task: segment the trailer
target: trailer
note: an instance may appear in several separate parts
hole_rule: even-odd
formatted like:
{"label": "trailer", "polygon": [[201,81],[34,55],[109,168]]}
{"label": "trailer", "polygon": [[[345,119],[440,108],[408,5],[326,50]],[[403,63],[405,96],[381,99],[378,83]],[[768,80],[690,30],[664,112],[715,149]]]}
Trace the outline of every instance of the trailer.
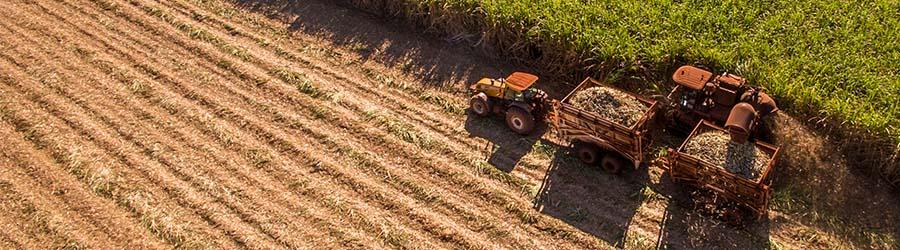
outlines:
{"label": "trailer", "polygon": [[[685,146],[696,136],[709,130],[717,130],[728,133],[726,129],[718,126],[709,121],[703,120],[696,125],[690,135],[677,150],[669,148],[667,156],[667,160],[663,162],[664,167],[668,168],[670,176],[676,182],[682,182],[712,192],[719,197],[723,197],[725,202],[731,202],[747,209],[759,218],[766,214],[772,191],[770,187],[774,170],[780,153],[780,148],[764,142],[753,141],[757,149],[768,155],[769,159],[762,168],[758,179],[752,180],[732,173],[722,168],[700,159],[693,155],[685,153]],[[744,217],[738,209],[735,214],[726,215],[735,218]]]}
{"label": "trailer", "polygon": [[[636,168],[644,161],[646,152],[651,143],[651,139],[648,132],[649,126],[659,112],[661,105],[654,100],[650,100],[638,95],[609,86],[589,77],[583,81],[561,101],[551,100],[552,111],[547,113],[547,119],[555,129],[559,137],[570,144],[574,149],[579,159],[587,164],[594,165],[599,164],[606,172],[617,173],[627,166],[630,165]],[[601,86],[617,90],[627,94],[639,100],[647,109],[638,121],[629,127],[622,125],[576,107],[570,102],[574,95],[580,91],[594,86]]]}

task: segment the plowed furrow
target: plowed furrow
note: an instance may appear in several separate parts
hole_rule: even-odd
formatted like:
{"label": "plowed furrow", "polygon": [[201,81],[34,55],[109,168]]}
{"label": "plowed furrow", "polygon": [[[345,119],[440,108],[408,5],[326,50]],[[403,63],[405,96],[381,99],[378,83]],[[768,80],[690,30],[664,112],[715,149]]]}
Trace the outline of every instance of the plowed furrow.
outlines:
{"label": "plowed furrow", "polygon": [[[115,198],[117,203],[129,206],[132,210],[143,213],[142,218],[150,229],[158,233],[173,244],[194,243],[202,243],[213,237],[199,239],[184,232],[196,229],[185,229],[186,225],[169,225],[157,220],[169,220],[173,214],[167,214],[165,210],[158,210],[150,204],[165,207],[151,197],[147,197],[146,188],[157,189],[160,183],[165,184],[173,178],[164,174],[161,178],[151,179],[149,183],[132,186],[128,183],[117,182],[117,175],[108,179],[104,176],[96,176],[97,173],[104,173],[112,171],[121,171],[122,176],[128,176],[133,168],[125,168],[120,165],[137,166],[143,177],[136,179],[128,179],[142,181],[151,176],[156,177],[148,173],[160,170],[159,168],[146,169],[137,164],[132,155],[126,155],[125,151],[116,147],[123,141],[106,138],[106,133],[96,133],[96,128],[91,124],[86,123],[82,120],[64,117],[59,110],[52,110],[42,113],[36,110],[50,108],[48,101],[34,94],[24,93],[28,96],[18,96],[9,99],[19,102],[5,108],[9,111],[19,111],[19,115],[12,114],[7,118],[15,124],[19,130],[40,132],[31,138],[37,144],[50,150],[55,160],[59,162],[92,162],[113,159],[119,162],[109,162],[101,165],[87,164],[80,164],[69,170],[93,188],[99,194]],[[78,143],[83,137],[89,142],[81,142],[83,153],[72,150],[64,146],[70,143]],[[8,94],[21,95],[14,90],[24,86],[12,85],[13,88],[5,87]],[[180,199],[198,199],[194,193],[185,192],[187,197],[180,197]],[[35,126],[35,124],[44,124],[53,126],[52,131]],[[171,190],[163,189],[170,198],[180,196]],[[18,79],[28,79],[22,73],[16,74]],[[198,202],[187,207],[203,207]],[[34,107],[30,109],[13,110],[18,107]],[[35,100],[35,103],[29,103],[25,100]],[[89,155],[100,158],[85,158]],[[38,122],[33,119],[37,119],[45,122]],[[191,221],[184,217],[183,221]],[[209,221],[209,215],[204,219]],[[3,63],[8,66],[12,64]],[[212,214],[210,210],[207,215]]]}
{"label": "plowed furrow", "polygon": [[[197,172],[192,168],[185,168],[181,166],[198,166],[202,164],[197,161],[187,160],[193,157],[190,153],[178,154],[179,149],[170,147],[158,140],[142,135],[141,131],[133,130],[134,124],[128,124],[118,121],[110,121],[108,116],[101,115],[99,119],[109,127],[114,128],[119,133],[134,142],[146,152],[154,151],[147,156],[155,157],[157,161],[172,169],[177,170],[176,174],[187,181],[191,181],[196,188],[203,190],[210,194],[218,201],[237,214],[243,220],[251,220],[250,225],[268,234],[276,234],[270,229],[282,227],[278,222],[287,220],[288,215],[282,215],[282,219],[260,218],[259,212],[263,217],[271,213],[275,215],[276,211],[268,211],[262,208],[268,207],[279,208],[270,204],[259,205],[254,208],[246,208],[254,204],[247,205],[235,197],[232,193],[244,194],[246,190],[227,185],[228,181],[217,180]],[[246,192],[249,197],[266,197],[250,192]],[[81,105],[89,114],[97,111]],[[282,234],[286,239],[290,239],[284,231]],[[82,103],[84,100],[76,100],[75,103]],[[220,187],[219,182],[224,182]],[[161,138],[158,134],[155,138]],[[180,157],[182,155],[187,157]]]}
{"label": "plowed furrow", "polygon": [[[331,82],[327,79],[323,81],[321,81],[322,82]],[[384,99],[382,98],[377,98],[377,97],[374,99]],[[355,98],[349,98],[347,99],[351,99],[355,100]],[[459,155],[459,153],[455,153],[457,154],[453,154],[455,155]],[[409,117],[404,117],[404,119],[408,118]],[[314,81],[316,82],[320,82],[320,81]],[[341,82],[345,82],[343,81],[338,81]],[[386,109],[389,110],[390,110],[391,109]],[[278,54],[277,52],[276,54]],[[369,92],[371,92],[370,90]],[[389,112],[391,111],[387,111]]]}
{"label": "plowed furrow", "polygon": [[[165,210],[158,210],[162,205],[154,204],[159,196],[147,197],[142,187],[134,188],[120,188],[121,183],[117,183],[94,176],[82,174],[83,169],[71,169],[80,175],[88,185],[94,186],[95,192],[115,198],[117,202],[122,203],[141,214],[142,220],[146,220],[145,225],[149,229],[157,233],[171,243],[176,245],[189,244],[205,244],[209,238],[194,238],[198,232],[195,228],[185,229],[199,224],[194,223],[184,224],[168,224],[174,222],[180,222],[185,220],[170,221],[172,216],[177,216],[184,213],[169,213]],[[166,198],[175,198],[178,205],[187,208],[202,210],[200,216],[209,223],[218,219],[223,220],[220,216],[222,209],[208,204],[194,193],[188,192],[182,195],[174,192],[164,186],[162,191],[168,191]],[[77,154],[77,152],[66,151],[59,145],[65,145],[66,141],[61,141],[56,138],[45,138],[35,137],[43,144],[53,145],[58,151],[54,153],[57,161],[67,161],[66,154]],[[123,165],[138,166],[134,160],[128,160],[130,156],[122,155],[118,150],[109,148],[110,142],[105,141],[97,143],[105,150],[114,154],[108,157],[123,161]],[[35,121],[29,121],[21,117],[14,117],[16,124],[23,130],[33,129],[36,124],[42,124]],[[64,120],[60,122],[66,124],[79,131],[75,133],[79,136],[94,138],[96,134],[88,135],[85,131],[94,132],[90,130],[82,130],[73,120]],[[160,184],[167,184],[167,181],[149,180],[153,182],[141,185],[145,187]],[[111,170],[100,166],[100,170],[90,171],[89,174],[101,173]],[[59,132],[46,132],[41,136],[48,137],[58,136]],[[25,117],[34,117],[35,113],[28,113]],[[53,121],[52,117],[46,117],[44,121]],[[89,161],[94,159],[79,159],[76,161]],[[163,176],[167,179],[174,178],[170,176]],[[222,216],[232,220],[229,215]],[[191,202],[197,205],[186,205]],[[39,104],[36,106],[43,106],[47,104]],[[122,174],[126,179],[128,174]],[[140,169],[149,172],[150,170]]]}
{"label": "plowed furrow", "polygon": [[[8,166],[11,171],[22,167],[22,174],[26,174],[37,183],[41,186],[60,199],[58,201],[78,216],[83,216],[101,231],[109,235],[112,241],[123,246],[146,248],[161,248],[161,242],[156,240],[139,226],[139,222],[124,211],[117,208],[115,204],[92,194],[78,181],[55,164],[40,155],[26,151],[30,146],[26,144],[14,144],[13,134],[9,134],[8,140],[0,148],[19,159],[23,159],[18,166]],[[26,163],[24,159],[30,159]]]}
{"label": "plowed furrow", "polygon": [[[40,219],[45,217],[38,216],[37,211],[32,203],[25,200],[23,196],[15,191],[10,183],[0,181],[0,209],[5,212],[0,213],[0,232],[4,233],[4,240],[15,247],[8,249],[46,249],[56,247],[64,246],[68,240],[62,235],[55,233],[46,226],[45,220]],[[7,168],[12,168],[15,164],[13,160],[3,155],[0,155],[0,166]],[[1,126],[8,126],[6,123]],[[4,144],[8,141],[4,139]]]}
{"label": "plowed furrow", "polygon": [[[293,52],[296,48],[288,46],[284,48],[278,47],[279,41],[274,46],[270,45],[263,46],[274,50],[273,54],[288,61],[294,61],[302,63],[304,67],[309,67],[326,77],[324,82],[341,83],[332,87],[349,91],[358,95],[367,96],[366,100],[379,100],[378,104],[384,106],[383,110],[394,116],[401,116],[407,121],[411,121],[424,132],[439,135],[433,137],[453,147],[469,147],[459,151],[468,151],[480,149],[483,144],[471,139],[465,141],[464,131],[460,130],[458,125],[465,121],[457,118],[447,123],[443,120],[434,118],[435,114],[442,113],[440,108],[428,110],[420,107],[429,106],[427,102],[423,103],[422,99],[435,98],[443,98],[433,94],[420,93],[415,97],[408,93],[398,94],[388,94],[396,91],[392,88],[377,88],[386,84],[381,82],[371,81],[363,77],[353,77],[330,68],[343,68],[347,65],[328,65],[329,67],[321,67],[320,63],[311,61]],[[206,12],[195,9],[178,9],[182,14],[213,24],[227,30],[228,35],[247,37],[239,42],[243,44],[258,44],[263,38],[244,31],[242,25],[220,20]],[[535,171],[526,171],[526,175],[538,180],[542,173]],[[219,31],[210,32],[221,37],[227,37]],[[165,1],[159,3],[172,5],[172,2]],[[373,103],[362,103],[361,105],[371,106]],[[288,41],[294,37],[283,37]],[[183,5],[178,5],[182,8],[187,8]]]}
{"label": "plowed furrow", "polygon": [[[223,145],[232,145],[234,141],[252,141],[252,139],[245,140],[229,132],[218,129],[217,124],[207,129],[207,125],[196,125],[204,122],[199,120],[196,116],[189,118],[195,125],[205,128],[200,130],[184,128],[186,125],[174,125],[170,123],[181,123],[181,121],[172,121],[171,119],[148,113],[143,110],[137,111],[140,115],[155,118],[152,122],[161,127],[169,127],[165,129],[174,132],[172,136],[183,141],[189,140],[193,142],[191,146],[197,148],[210,147],[210,145],[202,145],[203,141],[213,140]],[[344,224],[342,219],[334,217],[336,215],[321,213],[330,209],[318,209],[316,204],[304,204],[291,210],[316,220],[315,224],[320,225],[320,230],[327,230],[331,236],[342,241],[363,242],[359,239],[349,239],[344,236],[359,234],[356,232],[349,232],[345,229],[353,227],[348,225],[335,225],[334,223]],[[253,145],[248,147],[230,146],[232,150],[225,152],[219,151],[218,146],[213,150],[203,149],[211,154],[238,161],[237,165],[245,167],[250,166],[263,170],[272,175],[271,160],[260,154],[262,146]],[[303,176],[292,175],[275,177],[277,181],[267,182],[265,177],[252,177],[265,179],[258,181],[254,184],[263,187],[267,185],[275,185],[279,191],[283,185],[292,186],[302,182]],[[148,103],[159,105],[167,105],[158,97],[153,97]],[[289,193],[278,193],[268,197],[282,197],[287,196],[293,198]],[[119,80],[121,84],[128,84],[133,78],[124,78]],[[168,112],[160,108],[150,107],[160,114]],[[301,197],[308,202],[317,201],[305,195]],[[154,91],[149,87],[144,94],[153,95]],[[252,176],[258,172],[251,169],[251,173],[243,173]],[[112,64],[107,61],[97,60],[104,64]],[[226,162],[223,166],[231,165],[235,162]],[[138,105],[128,105],[132,107],[139,107],[145,103]],[[167,123],[161,123],[157,120],[167,120]],[[178,113],[171,108],[169,112]],[[108,72],[108,74],[118,74],[115,72]],[[195,138],[201,135],[206,138]]]}
{"label": "plowed furrow", "polygon": [[[347,68],[347,63],[341,64],[331,63],[320,67],[321,62],[313,61],[293,51],[305,51],[308,45],[304,44],[302,48],[297,48],[290,42],[300,38],[284,35],[288,32],[277,32],[265,34],[271,37],[278,37],[277,41],[271,43],[262,36],[258,36],[248,30],[259,32],[281,28],[262,27],[258,26],[265,21],[256,18],[253,24],[258,25],[252,28],[246,28],[241,24],[220,19],[208,12],[185,6],[191,4],[178,4],[181,12],[207,23],[211,23],[226,30],[229,35],[249,38],[244,44],[251,44],[255,43],[262,47],[274,50],[274,54],[289,61],[300,62],[304,65],[335,79],[328,82],[339,82],[341,86],[349,85],[355,87],[355,93],[361,93],[375,96],[370,100],[377,100],[390,105],[389,111],[403,114],[404,119],[411,121],[418,127],[425,128],[440,134],[452,143],[468,147],[464,150],[476,150],[482,148],[483,142],[467,137],[458,125],[466,121],[458,115],[461,111],[460,104],[453,105],[455,112],[448,112],[446,106],[452,101],[447,101],[447,97],[439,93],[397,84],[393,78],[381,75],[377,69],[365,68],[364,63],[356,62],[351,62],[352,68],[363,67],[361,75],[354,76],[334,69]],[[539,180],[542,176],[544,167],[526,160],[520,164],[527,167],[516,172],[531,180]],[[228,12],[231,19],[240,19],[244,15],[240,12],[234,13]],[[214,5],[214,1],[207,1],[194,4],[207,6]],[[448,115],[440,119],[434,116],[442,113]],[[233,6],[217,6],[221,9],[235,8]],[[392,93],[400,91],[404,93],[388,94],[381,94],[385,92]],[[165,1],[160,3],[172,5],[172,2]],[[385,86],[392,88],[378,88]],[[429,106],[433,108],[423,108]]]}
{"label": "plowed furrow", "polygon": [[[400,93],[394,88],[376,88],[385,84],[381,82],[358,78],[334,69],[347,65],[324,65],[293,52],[301,49],[294,46],[279,47],[287,42],[276,41],[271,44],[261,42],[267,39],[248,30],[260,30],[258,29],[249,29],[240,24],[221,19],[215,15],[201,8],[197,8],[183,1],[156,1],[160,4],[173,8],[182,16],[193,17],[194,22],[210,24],[206,28],[219,37],[226,37],[223,32],[233,37],[244,37],[237,41],[241,44],[252,44],[265,48],[273,50],[274,54],[286,60],[298,62],[324,76],[331,79],[327,82],[344,83],[340,86],[351,86],[354,93],[369,96],[368,100],[379,100],[381,105],[390,105],[388,112],[402,112],[406,119],[413,121],[419,125],[438,132],[445,136],[460,135],[465,131],[457,128],[465,121],[458,119],[447,120],[448,117],[440,117],[436,114],[447,113],[445,109],[427,101],[427,99],[439,99],[443,102],[447,102],[444,97],[421,92],[417,95],[406,93]],[[265,34],[290,40],[295,38],[278,34]],[[214,0],[201,3],[193,2],[199,5],[211,5]],[[239,17],[243,13],[235,13],[232,17]],[[475,143],[469,146],[477,147]],[[459,138],[452,136],[454,140]],[[418,105],[407,105],[413,103]]]}
{"label": "plowed furrow", "polygon": [[[267,101],[257,102],[251,102],[246,100],[264,100],[274,94],[259,95],[252,92],[242,92],[243,90],[230,89],[229,85],[224,85],[227,89],[219,90],[196,89],[189,86],[179,86],[175,83],[166,83],[166,86],[176,86],[171,88],[160,88],[164,92],[175,93],[186,98],[200,97],[199,105],[205,110],[209,110],[219,119],[223,119],[242,128],[241,124],[251,124],[242,131],[249,131],[252,136],[265,141],[265,137],[273,137],[277,139],[273,142],[267,142],[266,146],[277,149],[275,155],[280,158],[291,153],[323,153],[314,151],[299,150],[297,146],[291,145],[285,147],[278,145],[286,141],[291,141],[297,139],[282,132],[296,132],[313,131],[319,127],[320,123],[314,118],[317,114],[300,110],[300,108],[288,107],[294,103],[285,102],[283,98],[273,104]],[[413,166],[430,157],[437,157],[447,152],[459,154],[464,151],[464,144],[454,144],[447,148],[429,149],[433,152],[415,153],[417,159],[408,160],[404,159],[393,160],[389,158],[404,157],[402,153],[378,150],[374,151],[365,147],[358,146],[354,144],[370,142],[362,139],[352,139],[353,136],[364,135],[371,135],[381,138],[383,142],[371,145],[382,147],[390,147],[401,144],[403,149],[413,149],[418,146],[415,142],[406,142],[402,135],[403,131],[399,131],[390,124],[395,121],[407,118],[404,116],[413,116],[422,111],[404,112],[393,112],[379,113],[370,117],[365,106],[370,105],[380,108],[394,109],[402,102],[395,102],[389,105],[372,105],[377,103],[369,101],[353,101],[355,102],[340,103],[341,107],[328,111],[339,115],[339,119],[349,119],[349,123],[368,122],[377,123],[373,126],[354,126],[349,129],[345,129],[336,136],[323,137],[314,141],[304,140],[296,140],[302,142],[294,144],[299,145],[323,146],[328,149],[350,149],[347,154],[342,152],[334,153],[325,153],[330,157],[344,157],[355,156],[360,159],[343,160],[332,164],[341,164],[342,162],[355,163],[375,162],[373,170],[365,170],[372,175],[381,173],[396,174],[407,176],[429,176],[429,174],[416,174],[408,175],[404,172],[392,171],[384,172],[385,167],[394,164],[401,166]],[[283,62],[283,60],[275,60],[265,55],[259,55],[257,51],[246,55],[246,60],[239,55],[225,56],[209,51],[219,50],[223,48],[211,48],[207,46],[199,46],[194,45],[186,47],[190,52],[197,53],[197,51],[205,53],[207,62],[197,67],[188,66],[189,69],[209,70],[209,65],[222,62],[222,58],[238,58],[242,61],[236,66],[238,77],[216,71],[220,81],[234,80],[242,76],[250,76],[250,80],[264,79],[276,76],[270,72],[275,69],[270,62]],[[414,118],[412,122],[395,122],[401,127],[413,127],[409,130],[414,133],[425,133],[430,138],[441,143],[455,143],[451,140],[444,139],[439,130],[423,125],[431,121]],[[147,65],[134,68],[151,77],[156,77],[154,72],[164,72],[164,78],[171,79],[183,79],[187,77],[198,76],[153,66],[160,61],[152,60],[146,60]],[[430,181],[437,178],[430,176],[426,185],[409,185],[404,186],[403,182],[409,182],[415,179],[405,178],[394,181],[383,180],[390,186],[409,196],[415,197],[416,193],[415,189],[436,187]],[[435,164],[413,169],[424,169],[432,167],[441,167],[445,164],[454,166],[454,169],[462,169],[458,172],[444,171],[445,174],[464,173],[471,170],[458,165],[462,162],[468,162],[467,158],[457,158],[455,163],[451,161],[439,161]],[[454,203],[462,203],[466,198],[471,197],[481,200],[484,208],[497,205],[491,201],[485,201],[476,195],[470,194],[459,196],[451,194],[446,196],[438,196],[440,200],[450,200]],[[376,95],[362,95],[367,89],[354,87],[345,89],[355,97],[366,100],[372,100],[394,96]],[[314,98],[307,99],[296,97],[295,91],[291,92],[293,100],[307,101],[314,100],[312,105],[307,104],[304,108],[314,107],[321,104],[328,105],[328,103]],[[441,205],[433,211],[444,214],[451,213],[441,209],[460,210],[467,207],[460,205]],[[342,79],[324,74],[311,72],[318,75],[313,79],[319,82],[334,82]],[[218,100],[218,96],[237,94],[239,99],[229,99],[225,101]],[[471,177],[455,177],[457,182],[463,178],[474,181],[480,181],[477,173]],[[340,172],[335,172],[328,174],[332,178],[347,178]],[[384,190],[365,194],[368,195],[377,195],[384,196]],[[486,216],[503,213],[502,211],[491,210],[493,211],[482,215]],[[329,130],[318,130],[314,135],[328,134]],[[195,152],[195,148],[186,145],[185,152]],[[386,207],[398,202],[388,201],[380,205]],[[116,122],[107,124],[107,126],[118,126],[125,123]],[[299,118],[289,115],[303,112],[304,116]],[[415,198],[422,202],[431,199],[426,196],[425,198]],[[129,64],[127,62],[104,59],[112,62]],[[142,60],[146,59],[141,57],[131,57],[132,60]],[[152,89],[147,93],[154,94],[160,89]],[[232,72],[229,67],[214,66]],[[298,128],[291,128],[292,122],[299,124]],[[181,104],[175,104],[174,109],[182,109]],[[236,40],[227,43],[241,43],[246,41]],[[147,21],[140,16],[136,21],[143,22]],[[185,42],[184,38],[177,37],[184,44],[193,42]],[[376,129],[382,132],[368,132],[369,129]],[[505,199],[516,196],[495,196]],[[412,219],[407,225],[413,224],[417,219]],[[381,122],[381,118],[386,118],[389,122]],[[349,170],[345,173],[353,174],[355,170]],[[268,126],[267,123],[274,123],[276,126]],[[409,205],[405,205],[407,210],[413,207]],[[493,184],[486,187],[493,190]],[[458,190],[466,191],[466,186]],[[221,31],[214,31],[210,33],[216,34]],[[124,48],[124,50],[133,50],[133,48]],[[336,125],[331,125],[324,128],[331,128]],[[208,87],[202,83],[198,86]],[[444,181],[436,183],[453,183]],[[269,88],[273,90],[279,90],[279,88]],[[471,223],[467,227],[474,228]],[[531,205],[524,201],[525,206]],[[158,31],[154,33],[169,33]],[[418,217],[420,218],[434,218],[433,217]],[[219,85],[212,85],[213,89]],[[335,165],[334,169],[341,169]],[[446,198],[444,197],[460,197],[458,198]],[[500,234],[506,230],[499,230]],[[529,243],[521,246],[533,245]],[[349,143],[343,140],[350,139]],[[521,205],[515,205],[519,207],[526,207]],[[380,155],[386,155],[381,159]],[[308,142],[315,144],[304,144]],[[494,201],[505,201],[498,199]],[[184,48],[184,45],[177,45]],[[347,183],[346,186],[354,183]],[[516,211],[523,211],[517,208]],[[245,102],[250,104],[241,104]],[[470,182],[470,184],[479,182]],[[116,56],[122,55],[112,54]],[[532,228],[528,230],[536,230]]]}
{"label": "plowed furrow", "polygon": [[[62,202],[30,177],[21,171],[21,163],[13,163],[14,166],[0,170],[0,183],[7,185],[14,196],[20,199],[19,203],[25,203],[26,209],[31,211],[23,211],[32,218],[19,223],[33,223],[47,233],[55,236],[62,240],[58,244],[86,247],[99,247],[104,245],[115,246],[122,246],[115,244],[103,230],[96,227],[88,220],[74,211],[70,210],[64,206]],[[3,146],[3,156],[8,157],[17,152]],[[3,136],[10,136],[8,140],[13,140],[15,135],[5,131],[8,124],[4,124]]]}
{"label": "plowed furrow", "polygon": [[[191,168],[182,168],[187,175],[201,183],[201,188],[223,202],[234,204],[234,208],[254,220],[254,224],[258,224],[269,233],[278,234],[286,240],[297,239],[285,232],[268,232],[270,228],[284,228],[283,221],[294,221],[288,220],[288,216],[277,212],[292,210],[268,203],[264,199],[262,204],[255,204],[256,200],[247,205],[239,198],[252,197],[266,197],[270,195],[261,195],[253,190],[246,190],[236,185],[233,179],[224,180],[211,177],[213,173],[205,172],[198,173]],[[113,116],[122,114],[100,114],[99,119],[110,127],[115,128],[122,133],[138,142],[146,150],[150,150],[148,146],[160,146],[164,149],[155,154],[166,164],[177,166],[204,166],[209,159],[197,159],[196,154],[181,147],[158,139],[166,137],[160,135],[158,131],[152,132],[145,132],[148,128],[139,126],[143,124],[138,117],[117,118]],[[71,100],[89,113],[99,113],[99,110],[106,110],[115,111],[120,109],[114,105],[107,107],[90,107],[86,98],[80,97],[90,92],[91,87],[83,88],[70,85],[65,89],[55,88],[56,92],[63,96],[76,96]],[[304,247],[295,242],[281,242],[292,247]],[[278,214],[281,218],[272,218],[264,217],[271,214]],[[68,93],[67,89],[72,89],[80,94],[77,97],[74,93]],[[85,79],[90,79],[90,77],[76,76],[70,78]],[[88,100],[95,100],[103,98],[88,98]],[[74,72],[82,71],[74,68]],[[269,208],[280,209],[271,211]],[[206,169],[219,169],[214,167]],[[236,196],[232,193],[241,194]],[[123,122],[123,120],[132,122]]]}
{"label": "plowed furrow", "polygon": [[[359,81],[358,76],[333,69],[344,68],[349,64],[359,66],[356,61],[346,62],[342,65],[324,62],[320,59],[301,55],[299,51],[309,50],[312,44],[305,42],[299,46],[293,43],[301,37],[291,36],[289,31],[285,30],[282,24],[277,27],[266,26],[269,20],[259,18],[247,19],[248,14],[243,11],[225,11],[237,7],[228,3],[223,4],[219,1],[156,1],[162,4],[172,6],[185,15],[196,17],[195,20],[210,24],[232,36],[243,37],[248,40],[245,44],[255,44],[261,47],[273,50],[275,54],[286,59],[299,62],[318,72],[343,81],[365,92],[376,96],[380,99],[393,104],[401,104],[416,103],[420,105],[402,107],[397,110],[412,109],[415,113],[407,118],[421,122],[434,130],[449,133],[463,133],[458,128],[463,121],[457,116],[463,112],[460,107],[445,107],[429,100],[442,103],[449,102],[439,93],[422,91],[418,88],[395,86],[390,82],[386,83],[381,81]],[[222,12],[228,13],[230,21],[219,17]],[[385,85],[392,88],[375,88],[373,87]],[[241,21],[252,21],[251,25]],[[381,77],[377,72],[370,72]],[[441,116],[437,114],[444,114],[448,116]]]}
{"label": "plowed furrow", "polygon": [[[264,183],[270,183],[270,180],[252,182],[244,187],[230,186],[232,185],[213,188],[212,190],[229,190],[230,192],[237,193],[235,197],[239,198],[252,197],[275,197],[284,198],[285,194],[282,190],[268,190],[266,194],[260,194],[254,191],[256,186],[265,187]],[[145,133],[141,130],[155,130],[155,128],[132,128],[140,126],[149,120],[139,116],[147,115],[140,112],[134,111],[141,115],[134,117],[125,117],[120,119],[112,118],[119,121],[112,121],[111,127],[122,128],[132,136],[140,137]],[[186,155],[188,159],[196,158],[197,152],[186,152],[181,146],[163,142],[156,138],[161,138],[160,131],[146,133],[154,133],[158,136],[153,137],[135,138],[140,142],[146,145],[161,146],[165,148],[164,153],[170,153],[176,155]],[[210,164],[209,161],[213,162],[219,161],[207,154],[203,154],[205,159],[199,160],[205,162],[200,162],[196,160],[176,164],[178,165],[197,166],[204,164]],[[122,108],[116,105],[121,105],[123,102],[115,102],[112,104],[108,104],[108,107],[87,107],[83,105],[81,107],[91,112],[96,112],[98,109],[103,110],[118,110]],[[238,172],[230,172],[236,174],[238,179],[253,179],[247,176],[247,172],[255,172],[251,170],[243,169],[244,173]],[[279,205],[265,204],[258,208],[266,214],[279,212],[277,211],[266,211],[266,207],[280,207]],[[200,176],[204,183],[216,183],[222,181],[218,179],[206,179],[205,174]],[[306,237],[298,237],[301,235],[293,235],[293,237],[288,237],[288,235],[281,235],[287,238],[297,239],[304,238],[310,238],[314,239],[319,237],[310,236]],[[220,166],[228,166],[229,162],[220,161],[212,164],[222,164]],[[78,72],[90,71],[82,68],[76,68],[71,71]],[[245,168],[251,166],[245,162],[237,164]],[[284,225],[269,225],[263,224],[263,227],[281,227]],[[90,92],[91,88],[81,88],[80,92]],[[296,223],[301,223],[303,221],[293,218],[289,221]],[[302,229],[292,227],[290,231],[302,232]],[[117,116],[128,116],[126,112],[118,112]],[[81,100],[74,101],[77,103],[89,103],[90,101]],[[292,211],[301,208],[293,206],[287,209]],[[221,182],[226,183],[233,183],[232,178]],[[134,82],[142,79],[133,79],[123,82]],[[105,122],[109,122],[109,118],[101,118]],[[277,220],[284,221],[288,219],[282,217]],[[78,76],[78,78],[91,78],[84,76]],[[63,92],[67,90],[61,89],[57,91]],[[115,76],[120,74],[110,72]],[[239,156],[232,159],[241,159]],[[130,107],[133,105],[125,105],[125,107]],[[113,94],[117,90],[111,90]],[[224,155],[220,154],[217,156],[228,156]],[[249,187],[251,190],[244,190]],[[264,219],[268,221],[273,219]],[[77,87],[69,87],[77,89]],[[65,96],[70,94],[62,94]]]}

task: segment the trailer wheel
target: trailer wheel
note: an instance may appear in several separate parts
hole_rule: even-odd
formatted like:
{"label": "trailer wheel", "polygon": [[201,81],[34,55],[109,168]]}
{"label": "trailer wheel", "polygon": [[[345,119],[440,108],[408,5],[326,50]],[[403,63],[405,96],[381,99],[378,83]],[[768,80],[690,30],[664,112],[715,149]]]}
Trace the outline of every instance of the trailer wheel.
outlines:
{"label": "trailer wheel", "polygon": [[579,159],[584,163],[588,165],[595,165],[600,162],[601,157],[601,153],[598,147],[589,143],[577,142],[575,145],[575,152]]}
{"label": "trailer wheel", "polygon": [[507,111],[506,118],[507,124],[510,129],[519,134],[526,135],[530,133],[534,128],[535,124],[535,120],[532,114],[519,107],[512,107]]}
{"label": "trailer wheel", "polygon": [[607,172],[613,174],[619,174],[625,166],[625,162],[621,158],[616,155],[612,154],[608,154],[602,159],[600,164],[602,169]]}
{"label": "trailer wheel", "polygon": [[482,92],[471,97],[470,102],[470,107],[473,112],[474,113],[479,116],[487,116],[491,111],[491,106],[486,97]]}

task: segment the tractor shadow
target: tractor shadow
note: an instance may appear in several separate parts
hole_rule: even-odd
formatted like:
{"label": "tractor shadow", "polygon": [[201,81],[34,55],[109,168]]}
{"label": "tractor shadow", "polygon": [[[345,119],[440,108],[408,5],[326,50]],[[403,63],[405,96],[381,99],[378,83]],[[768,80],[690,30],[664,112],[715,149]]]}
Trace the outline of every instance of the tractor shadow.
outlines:
{"label": "tractor shadow", "polygon": [[534,208],[544,214],[561,220],[584,232],[594,236],[618,248],[625,248],[630,245],[627,240],[633,232],[630,232],[639,209],[646,198],[643,194],[648,179],[646,166],[635,170],[627,170],[623,173],[618,175],[607,174],[598,167],[585,165],[572,154],[567,146],[558,146],[542,182],[538,193],[534,198],[533,202]]}
{"label": "tractor shadow", "polygon": [[539,142],[547,146],[550,142],[541,138],[548,130],[547,124],[543,122],[539,122],[533,132],[528,135],[520,135],[510,130],[507,126],[503,115],[492,115],[485,117],[479,117],[468,110],[465,125],[465,129],[471,137],[476,137],[486,139],[487,141],[480,152],[485,155],[485,161],[486,161],[500,170],[508,173],[513,171],[523,157],[532,151],[535,145]]}

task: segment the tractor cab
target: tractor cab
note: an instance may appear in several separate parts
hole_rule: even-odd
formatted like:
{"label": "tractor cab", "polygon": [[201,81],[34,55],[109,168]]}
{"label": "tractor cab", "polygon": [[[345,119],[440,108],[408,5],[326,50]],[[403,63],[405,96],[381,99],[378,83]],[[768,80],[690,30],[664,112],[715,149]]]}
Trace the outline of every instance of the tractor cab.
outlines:
{"label": "tractor cab", "polygon": [[671,95],[676,111],[676,120],[688,124],[694,124],[701,119],[709,120],[726,127],[731,132],[733,140],[741,142],[748,140],[752,131],[756,128],[760,118],[779,111],[773,99],[766,94],[762,88],[748,85],[746,78],[726,73],[715,75],[711,72],[692,66],[681,66],[673,75],[673,80],[679,85],[673,93],[678,92],[677,97]]}
{"label": "tractor cab", "polygon": [[483,78],[468,88],[474,93],[470,101],[471,110],[477,115],[482,116],[486,116],[491,113],[505,113],[507,117],[507,122],[510,128],[516,132],[522,134],[529,134],[533,129],[536,122],[535,117],[542,117],[544,110],[544,103],[547,96],[545,92],[531,87],[539,78],[534,75],[522,72],[515,72],[505,78],[494,79],[492,78]]}
{"label": "tractor cab", "polygon": [[474,92],[483,92],[489,97],[525,102],[527,97],[531,97],[542,91],[530,88],[538,79],[538,77],[531,74],[520,72],[514,72],[509,77],[496,79],[488,78],[483,78],[476,83],[470,86],[470,90]]}

